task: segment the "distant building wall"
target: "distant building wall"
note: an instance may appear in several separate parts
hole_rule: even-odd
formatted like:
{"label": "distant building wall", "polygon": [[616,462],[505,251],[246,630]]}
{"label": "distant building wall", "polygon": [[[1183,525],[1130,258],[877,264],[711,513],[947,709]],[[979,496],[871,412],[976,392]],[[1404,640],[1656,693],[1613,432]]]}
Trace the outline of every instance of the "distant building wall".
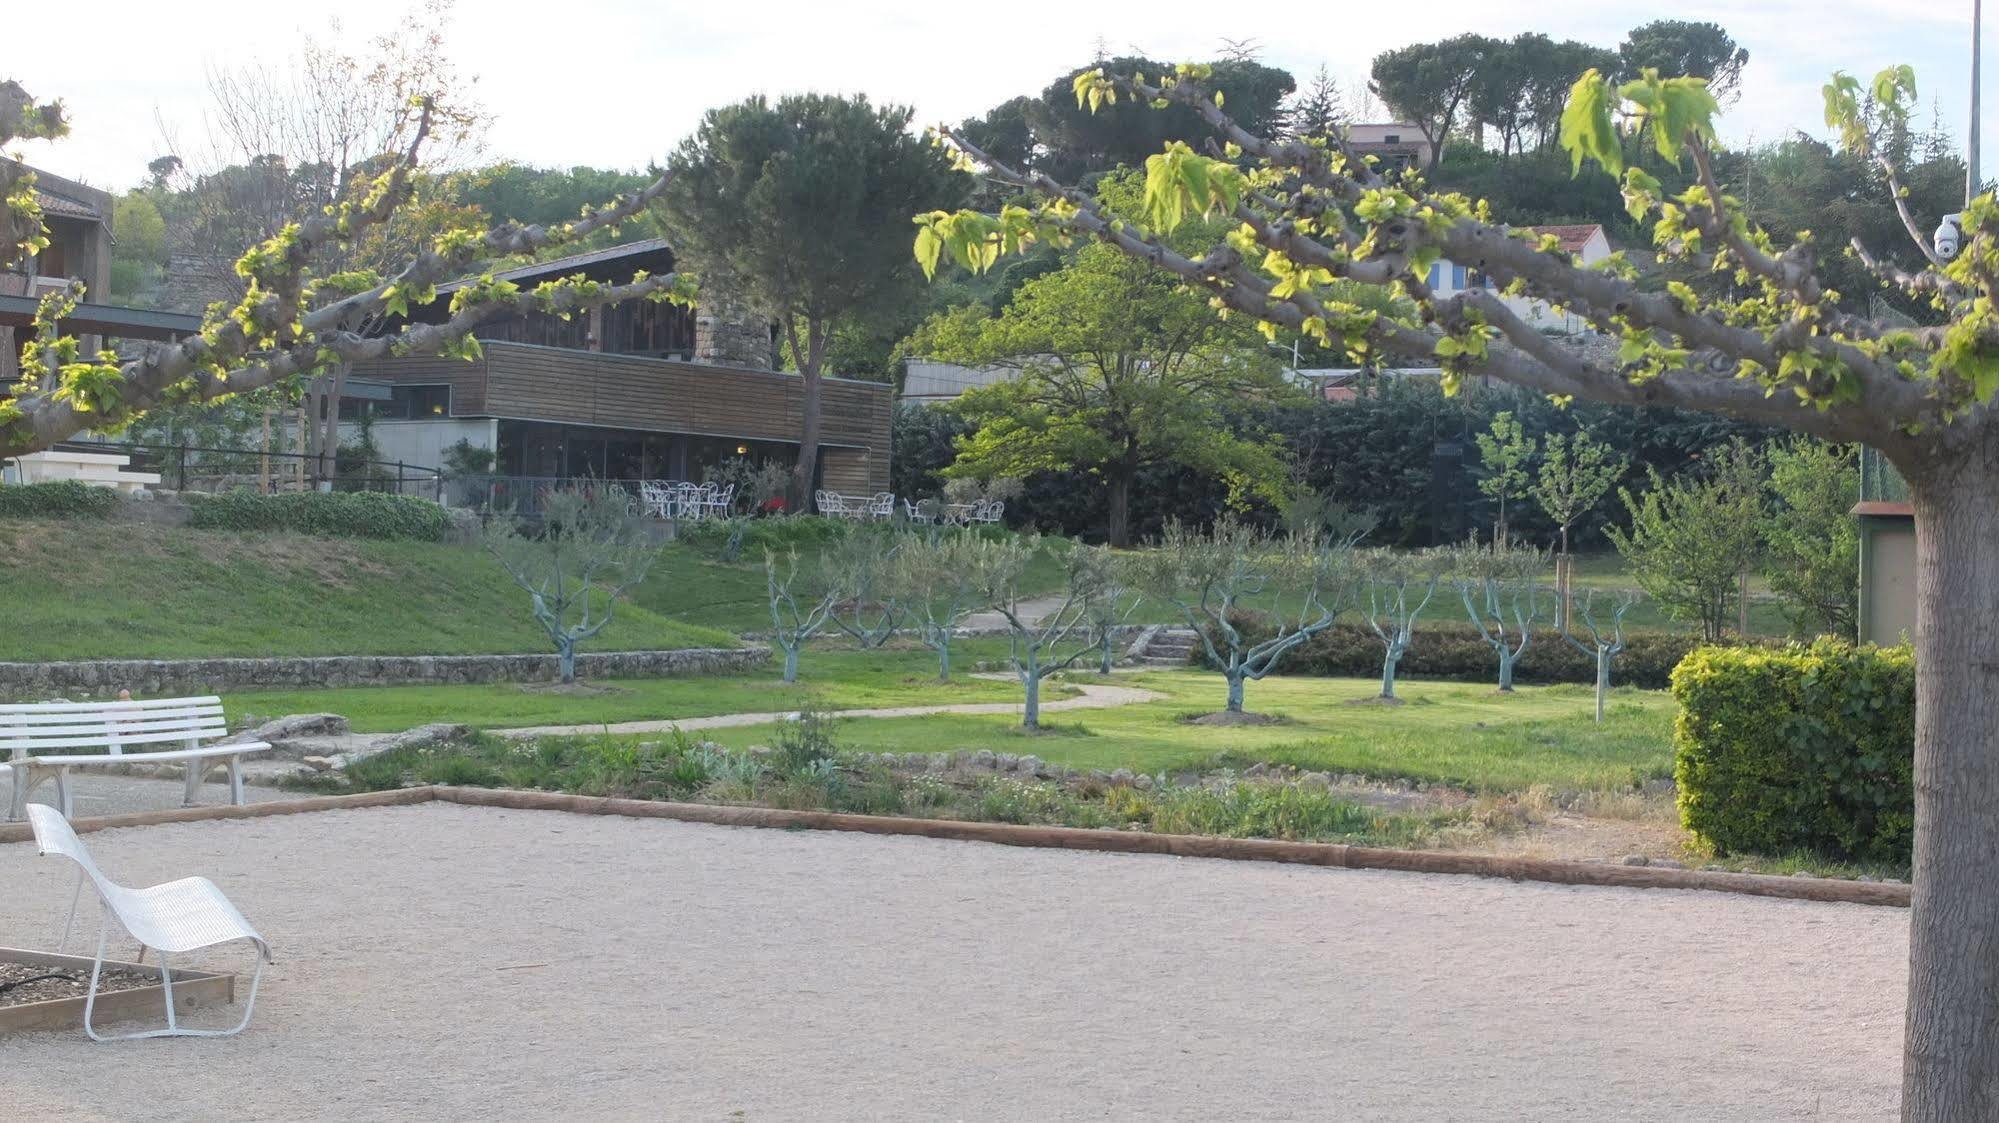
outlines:
{"label": "distant building wall", "polygon": [[1011,367],[986,367],[978,368],[927,360],[911,360],[907,364],[902,395],[903,401],[918,404],[938,404],[951,401],[967,390],[1011,379],[1019,372]]}
{"label": "distant building wall", "polygon": [[[462,439],[477,447],[492,449],[497,447],[497,421],[490,419],[426,419],[402,421],[387,420],[372,422],[370,433],[381,461],[402,463],[423,468],[443,468],[445,450]],[[359,425],[344,422],[340,428],[343,444],[358,439]]]}
{"label": "distant building wall", "polygon": [[1864,642],[1892,644],[1915,638],[1917,557],[1915,524],[1912,516],[1862,514],[1859,518],[1861,553],[1859,638]]}

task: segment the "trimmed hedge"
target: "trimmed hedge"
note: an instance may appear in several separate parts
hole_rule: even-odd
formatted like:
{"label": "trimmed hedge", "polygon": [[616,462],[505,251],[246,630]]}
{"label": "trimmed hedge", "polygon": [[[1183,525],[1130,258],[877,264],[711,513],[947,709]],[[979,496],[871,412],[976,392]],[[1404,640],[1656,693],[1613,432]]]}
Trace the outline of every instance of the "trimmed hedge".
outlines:
{"label": "trimmed hedge", "polygon": [[94,486],[75,479],[40,483],[0,486],[0,517],[17,518],[106,518],[119,503],[119,494],[110,488]]}
{"label": "trimmed hedge", "polygon": [[265,495],[243,489],[215,496],[191,495],[191,527],[241,531],[284,531],[316,536],[437,541],[443,538],[450,524],[446,510],[430,500],[376,492],[292,492]]}
{"label": "trimmed hedge", "polygon": [[1905,864],[1911,860],[1914,814],[1914,658],[1909,648],[1855,647],[1833,640],[1772,650],[1707,647],[1692,653],[1672,674],[1672,689],[1681,709],[1676,724],[1675,777],[1683,825],[1722,852],[1788,853],[1802,850],[1835,858]]}
{"label": "trimmed hedge", "polygon": [[[1497,655],[1469,624],[1417,623],[1410,648],[1399,664],[1398,676],[1497,684]],[[1364,623],[1341,622],[1284,655],[1275,673],[1300,676],[1378,677],[1382,671],[1383,644]],[[1698,636],[1679,632],[1626,632],[1627,649],[1613,660],[1612,684],[1663,690],[1668,684],[1674,667],[1701,643]],[[1537,631],[1515,669],[1515,683],[1595,683],[1595,660],[1565,642],[1558,630]],[[1272,630],[1266,621],[1245,616],[1237,626],[1251,640],[1267,637]]]}

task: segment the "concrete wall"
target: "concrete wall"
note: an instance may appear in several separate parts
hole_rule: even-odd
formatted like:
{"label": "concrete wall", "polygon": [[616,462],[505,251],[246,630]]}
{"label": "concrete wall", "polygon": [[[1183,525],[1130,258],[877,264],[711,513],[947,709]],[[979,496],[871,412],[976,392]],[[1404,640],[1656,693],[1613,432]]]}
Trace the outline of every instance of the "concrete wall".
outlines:
{"label": "concrete wall", "polygon": [[[557,658],[552,654],[451,656],[346,656],[307,658],[240,658],[166,661],[136,660],[39,663],[0,663],[0,700],[43,701],[53,698],[109,697],[126,688],[136,697],[204,694],[270,688],[300,689],[355,686],[556,681],[559,677]],[[582,653],[577,656],[577,675],[595,679],[715,674],[756,669],[770,660],[768,647],[750,646],[736,649],[696,649]]]}
{"label": "concrete wall", "polygon": [[1860,520],[1861,544],[1861,581],[1859,637],[1863,642],[1891,644],[1914,638],[1916,629],[1916,588],[1917,558],[1915,528],[1913,518],[1863,516]]}

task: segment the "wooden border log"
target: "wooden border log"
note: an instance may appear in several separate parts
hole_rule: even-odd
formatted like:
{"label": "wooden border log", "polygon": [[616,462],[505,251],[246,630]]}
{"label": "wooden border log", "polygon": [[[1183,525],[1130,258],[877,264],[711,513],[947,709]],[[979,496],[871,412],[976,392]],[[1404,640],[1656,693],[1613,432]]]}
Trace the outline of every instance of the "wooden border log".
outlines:
{"label": "wooden border log", "polygon": [[1808,877],[1792,877],[1354,846],[1334,843],[1295,842],[910,818],[581,796],[549,792],[439,786],[437,799],[466,805],[666,819],[722,825],[785,829],[820,829],[998,843],[1008,845],[1302,864],[1357,869],[1480,876],[1560,884],[1637,888],[1696,889],[1805,900],[1908,907],[1909,885]]}

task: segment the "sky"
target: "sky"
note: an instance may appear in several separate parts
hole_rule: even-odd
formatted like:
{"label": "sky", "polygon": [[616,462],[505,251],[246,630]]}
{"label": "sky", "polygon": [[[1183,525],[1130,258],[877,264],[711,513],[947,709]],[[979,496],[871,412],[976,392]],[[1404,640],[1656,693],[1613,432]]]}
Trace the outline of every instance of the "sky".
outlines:
{"label": "sky", "polygon": [[[1168,0],[1093,0],[1087,4],[1027,5],[949,0],[757,0],[756,4],[654,0],[570,0],[561,4],[462,0],[450,23],[449,52],[493,118],[484,155],[541,165],[640,168],[663,157],[708,109],[754,93],[855,92],[915,108],[918,122],[956,121],[1046,84],[1092,55],[1098,43],[1168,61],[1213,58],[1224,38],[1255,40],[1264,60],[1306,80],[1322,63],[1344,84],[1363,80],[1370,59],[1382,50],[1468,31],[1504,37],[1530,30],[1614,47],[1630,27],[1656,15],[1717,21],[1751,52],[1740,99],[1721,123],[1729,143],[1776,139],[1798,129],[1824,135],[1819,88],[1835,68],[1863,76],[1901,61],[1915,65],[1926,114],[1933,98],[1958,136],[1967,118],[1971,0],[1685,0],[1672,8],[1581,0],[1431,0],[1419,6],[1352,0],[1250,6]],[[27,162],[111,190],[134,185],[173,135],[188,149],[203,135],[210,70],[258,65],[281,68],[305,33],[360,44],[396,25],[412,0],[344,0],[338,31],[329,29],[325,7],[285,9],[269,0],[101,0],[91,10],[87,51],[46,50],[33,38],[0,45],[0,77],[14,77],[39,98],[63,98],[74,124],[70,138],[19,146]],[[1984,100],[1999,114],[1999,56],[1984,67]],[[1313,18],[1284,23],[1239,17],[1261,11],[1309,12]]]}

